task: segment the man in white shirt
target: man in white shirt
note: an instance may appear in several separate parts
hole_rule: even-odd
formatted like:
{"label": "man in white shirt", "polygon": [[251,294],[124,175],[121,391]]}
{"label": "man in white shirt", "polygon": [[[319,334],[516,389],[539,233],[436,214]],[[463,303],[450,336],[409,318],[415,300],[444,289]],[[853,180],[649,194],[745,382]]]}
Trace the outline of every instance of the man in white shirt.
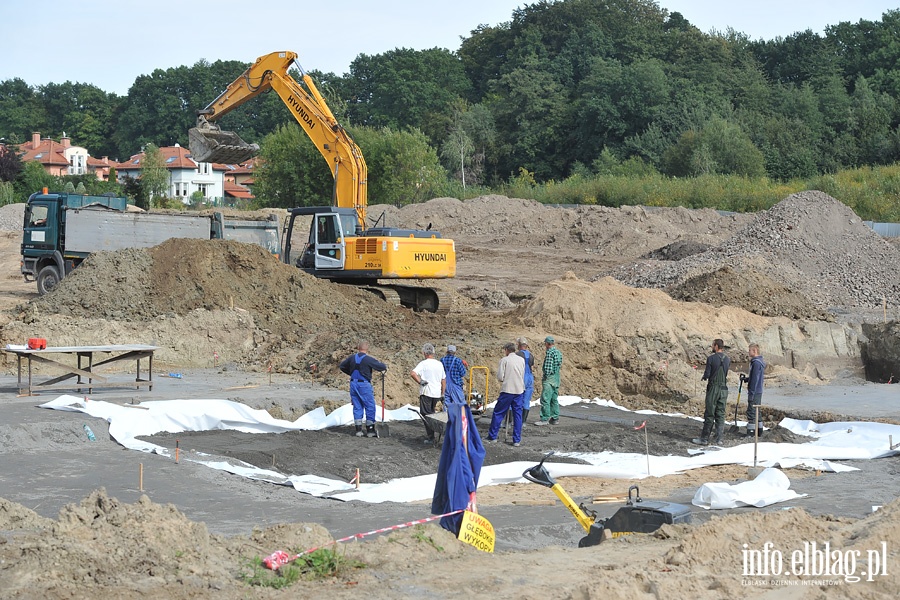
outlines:
{"label": "man in white shirt", "polygon": [[[446,376],[443,364],[434,358],[435,349],[432,343],[425,343],[422,349],[424,358],[411,372],[412,379],[418,383],[420,387],[419,395],[420,411],[423,417],[435,413],[437,403],[443,399],[446,387]],[[426,430],[426,437],[424,441],[427,445],[434,442],[435,433],[428,420],[424,419]]]}
{"label": "man in white shirt", "polygon": [[494,409],[487,439],[488,443],[496,441],[502,422],[508,410],[513,410],[513,446],[519,446],[521,441],[522,419],[522,396],[525,391],[525,359],[516,353],[516,346],[512,342],[504,344],[505,357],[500,361],[497,376],[501,384],[501,390]]}

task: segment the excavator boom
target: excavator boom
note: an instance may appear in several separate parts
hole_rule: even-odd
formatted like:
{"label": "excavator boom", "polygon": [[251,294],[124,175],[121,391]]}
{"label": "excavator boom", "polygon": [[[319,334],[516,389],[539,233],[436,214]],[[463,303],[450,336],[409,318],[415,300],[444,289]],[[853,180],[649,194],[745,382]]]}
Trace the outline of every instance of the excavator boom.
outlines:
{"label": "excavator boom", "polygon": [[[247,144],[235,133],[222,130],[212,123],[239,106],[267,91],[274,90],[328,163],[335,180],[333,204],[343,208],[353,208],[357,211],[361,227],[365,228],[367,197],[367,166],[359,148],[337,121],[310,77],[298,63],[296,52],[282,51],[262,56],[205,108],[199,112],[197,127],[189,129],[189,143],[192,157],[197,161],[230,164],[244,162],[259,151],[257,144]],[[303,87],[289,73],[290,66],[296,66],[302,75]]]}
{"label": "excavator boom", "polygon": [[[213,122],[253,98],[273,89],[328,163],[335,181],[332,206],[294,208],[291,212],[290,222],[285,231],[283,260],[319,277],[361,286],[378,294],[386,300],[419,310],[444,313],[449,309],[440,291],[416,285],[378,284],[379,280],[410,279],[414,280],[455,277],[456,268],[455,246],[452,240],[442,239],[439,232],[367,227],[367,166],[360,149],[334,117],[312,80],[297,62],[297,54],[283,51],[262,56],[199,113],[197,126],[189,131],[191,156],[197,161],[232,164],[245,161],[260,149],[254,144],[247,144],[235,133],[220,130]],[[291,251],[295,217],[312,217],[308,241]],[[296,66],[301,74],[302,85],[289,74],[291,66]]]}

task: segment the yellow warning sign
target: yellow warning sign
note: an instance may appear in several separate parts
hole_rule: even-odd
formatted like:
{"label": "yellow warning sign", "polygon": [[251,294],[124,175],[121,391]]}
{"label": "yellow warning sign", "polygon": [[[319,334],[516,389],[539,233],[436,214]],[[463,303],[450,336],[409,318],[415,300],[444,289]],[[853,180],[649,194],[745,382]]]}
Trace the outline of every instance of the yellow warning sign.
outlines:
{"label": "yellow warning sign", "polygon": [[494,551],[495,539],[495,535],[493,525],[484,517],[470,511],[465,511],[461,523],[458,539],[463,542],[483,551],[492,553]]}

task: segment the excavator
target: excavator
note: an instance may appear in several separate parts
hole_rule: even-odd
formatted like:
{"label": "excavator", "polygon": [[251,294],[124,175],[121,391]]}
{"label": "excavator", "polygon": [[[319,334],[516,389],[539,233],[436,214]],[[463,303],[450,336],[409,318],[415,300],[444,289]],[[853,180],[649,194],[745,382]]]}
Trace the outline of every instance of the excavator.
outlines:
{"label": "excavator", "polygon": [[[197,125],[189,130],[189,145],[192,158],[198,162],[236,164],[246,161],[259,151],[258,145],[245,143],[236,133],[223,130],[213,122],[251,99],[271,90],[277,94],[327,162],[334,178],[333,198],[330,206],[299,207],[290,210],[282,242],[282,260],[318,277],[363,287],[390,302],[420,311],[446,313],[449,309],[449,299],[442,292],[429,287],[391,283],[382,284],[378,280],[419,280],[454,277],[456,272],[455,243],[434,231],[367,226],[367,166],[360,149],[333,115],[311,78],[298,62],[296,52],[280,51],[260,57],[205,108],[199,111]],[[308,240],[297,244],[301,250],[293,251],[292,237],[296,220],[309,217],[311,221]],[[302,76],[303,86],[290,75],[289,70],[294,65]]]}

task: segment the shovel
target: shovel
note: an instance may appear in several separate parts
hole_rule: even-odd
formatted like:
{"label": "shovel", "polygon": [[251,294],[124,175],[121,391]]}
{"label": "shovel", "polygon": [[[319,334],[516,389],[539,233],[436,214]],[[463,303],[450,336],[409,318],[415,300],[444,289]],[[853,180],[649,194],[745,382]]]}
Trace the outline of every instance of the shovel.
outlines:
{"label": "shovel", "polygon": [[385,373],[382,371],[382,396],[381,400],[382,416],[381,422],[375,422],[376,434],[378,438],[386,437],[390,437],[389,425],[385,421]]}
{"label": "shovel", "polygon": [[742,387],[744,380],[744,376],[745,375],[741,374],[737,399],[735,409],[734,424],[729,428],[729,433],[733,434],[741,432],[737,421],[738,415],[738,410],[739,406]]}

